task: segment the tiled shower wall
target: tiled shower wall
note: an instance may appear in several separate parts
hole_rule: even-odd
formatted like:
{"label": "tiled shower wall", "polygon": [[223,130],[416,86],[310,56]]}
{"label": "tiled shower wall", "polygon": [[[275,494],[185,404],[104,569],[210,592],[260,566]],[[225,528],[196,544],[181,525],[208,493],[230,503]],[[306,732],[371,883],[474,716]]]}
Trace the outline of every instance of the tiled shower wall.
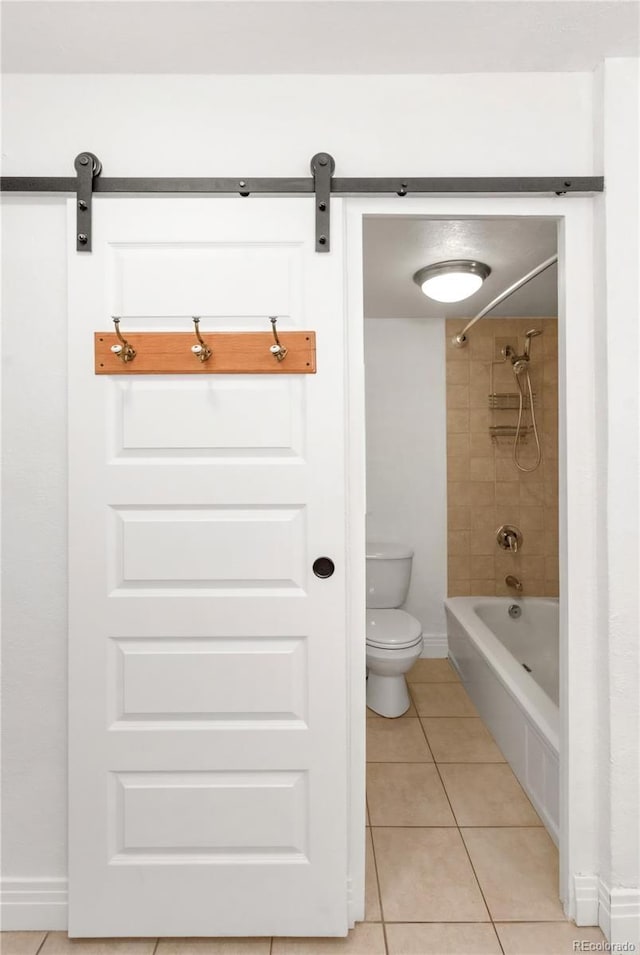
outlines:
{"label": "tiled shower wall", "polygon": [[[509,573],[522,580],[524,596],[558,596],[558,421],[557,322],[555,318],[486,318],[471,330],[466,348],[453,348],[451,340],[465,322],[451,319],[446,322],[448,546],[448,595],[513,595],[504,580]],[[530,369],[542,454],[541,465],[529,474],[518,470],[513,461],[513,438],[491,438],[491,425],[516,425],[517,411],[492,411],[489,407],[489,392],[517,394],[517,386],[510,361],[504,362],[500,351],[507,343],[523,353],[525,332],[532,328],[542,329],[543,335],[532,339]],[[523,546],[517,554],[501,550],[496,541],[496,531],[501,524],[513,524],[523,532]],[[519,461],[528,468],[534,463],[535,442],[532,433],[520,447]]]}

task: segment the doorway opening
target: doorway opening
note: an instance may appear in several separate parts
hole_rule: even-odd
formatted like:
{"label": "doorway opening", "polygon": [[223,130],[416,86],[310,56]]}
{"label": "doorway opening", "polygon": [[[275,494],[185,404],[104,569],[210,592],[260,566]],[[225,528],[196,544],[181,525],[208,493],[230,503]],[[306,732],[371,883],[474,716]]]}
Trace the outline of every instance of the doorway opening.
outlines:
{"label": "doorway opening", "polygon": [[[566,625],[561,565],[566,562],[563,539],[565,470],[562,421],[567,413],[558,384],[559,355],[562,362],[566,306],[554,267],[504,301],[469,331],[466,348],[456,348],[451,341],[484,305],[537,264],[562,249],[566,237],[555,216],[507,215],[477,214],[478,201],[469,201],[469,217],[462,215],[458,199],[455,214],[382,215],[372,203],[352,212],[354,229],[361,226],[361,248],[352,237],[352,254],[362,254],[362,296],[352,295],[364,315],[366,451],[366,532],[368,564],[385,556],[380,545],[391,544],[412,554],[410,586],[400,608],[420,622],[423,641],[420,657],[407,672],[409,708],[395,719],[368,709],[367,834],[370,885],[377,885],[379,909],[389,921],[482,921],[488,911],[498,933],[501,920],[549,920],[574,914],[566,879],[566,833],[562,825],[561,794],[568,770],[560,767],[560,743],[569,723],[558,673]],[[426,265],[452,259],[479,260],[491,265],[491,275],[473,297],[450,305],[428,300],[411,278]],[[444,851],[455,861],[460,896],[449,912],[435,910],[447,891],[440,877],[429,876],[429,856]],[[503,907],[494,874],[519,858],[522,900]],[[406,877],[417,884],[434,877],[434,892],[409,899],[391,874],[400,862],[416,869]],[[543,882],[532,888],[533,858],[545,858]],[[537,910],[533,898],[538,891],[545,899]],[[558,890],[559,853],[565,856]],[[367,907],[376,911],[375,895]]]}

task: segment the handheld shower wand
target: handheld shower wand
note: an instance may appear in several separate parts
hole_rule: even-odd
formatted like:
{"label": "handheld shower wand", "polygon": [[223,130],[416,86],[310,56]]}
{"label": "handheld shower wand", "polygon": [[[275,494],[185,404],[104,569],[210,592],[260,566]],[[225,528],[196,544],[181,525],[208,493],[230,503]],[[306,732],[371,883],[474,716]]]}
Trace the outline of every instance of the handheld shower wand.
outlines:
{"label": "handheld shower wand", "polygon": [[[534,407],[534,398],[529,370],[531,342],[532,338],[542,334],[542,330],[533,328],[526,332],[524,350],[522,355],[511,354],[512,365],[519,391],[519,403],[518,418],[513,447],[513,460],[516,467],[522,472],[532,472],[539,466],[542,454]],[[521,434],[525,398],[528,398],[528,405],[536,446],[536,455],[535,462],[532,467],[525,467],[520,462],[518,454],[518,447]],[[521,378],[525,378],[526,394]]]}
{"label": "handheld shower wand", "polygon": [[525,335],[524,355],[528,360],[530,356],[531,339],[542,334],[542,330],[533,328],[527,331]]}

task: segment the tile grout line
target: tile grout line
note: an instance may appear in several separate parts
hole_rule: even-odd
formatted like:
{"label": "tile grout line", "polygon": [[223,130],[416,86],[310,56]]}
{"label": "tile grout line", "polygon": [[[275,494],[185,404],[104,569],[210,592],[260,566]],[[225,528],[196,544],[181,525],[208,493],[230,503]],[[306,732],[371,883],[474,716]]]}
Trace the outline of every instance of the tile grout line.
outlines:
{"label": "tile grout line", "polygon": [[[460,840],[463,846],[480,893],[496,938],[501,951],[504,955],[504,950],[499,936],[497,931],[493,917],[478,876],[472,861],[459,824],[445,784],[441,774],[438,762],[434,759],[434,765],[451,811]],[[429,747],[429,742],[427,734],[421,719],[420,720],[420,725],[427,744]],[[409,689],[410,697],[415,707],[415,703],[411,689]],[[471,924],[487,924],[486,923],[476,923]]]}
{"label": "tile grout line", "polygon": [[48,930],[44,934],[44,936],[41,941],[34,954],[35,955],[39,955],[39,954],[42,950],[45,943],[47,939],[49,934],[50,934]]}
{"label": "tile grout line", "polygon": [[[386,955],[389,955],[386,927],[380,884],[377,861],[373,836],[373,826],[369,826],[369,833],[376,883],[376,887],[380,911],[380,915],[383,932],[383,938]],[[370,822],[370,814],[369,810],[368,797],[366,797],[366,804],[367,816]]]}

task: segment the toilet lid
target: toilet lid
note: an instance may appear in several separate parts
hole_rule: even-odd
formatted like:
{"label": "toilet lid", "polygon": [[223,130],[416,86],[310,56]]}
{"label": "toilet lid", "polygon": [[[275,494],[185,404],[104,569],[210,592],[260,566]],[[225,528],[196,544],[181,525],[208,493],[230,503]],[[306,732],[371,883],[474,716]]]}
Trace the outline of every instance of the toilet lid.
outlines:
{"label": "toilet lid", "polygon": [[400,649],[408,648],[418,643],[421,637],[422,629],[418,620],[404,611],[397,609],[379,609],[366,611],[366,641],[368,645],[379,648]]}

